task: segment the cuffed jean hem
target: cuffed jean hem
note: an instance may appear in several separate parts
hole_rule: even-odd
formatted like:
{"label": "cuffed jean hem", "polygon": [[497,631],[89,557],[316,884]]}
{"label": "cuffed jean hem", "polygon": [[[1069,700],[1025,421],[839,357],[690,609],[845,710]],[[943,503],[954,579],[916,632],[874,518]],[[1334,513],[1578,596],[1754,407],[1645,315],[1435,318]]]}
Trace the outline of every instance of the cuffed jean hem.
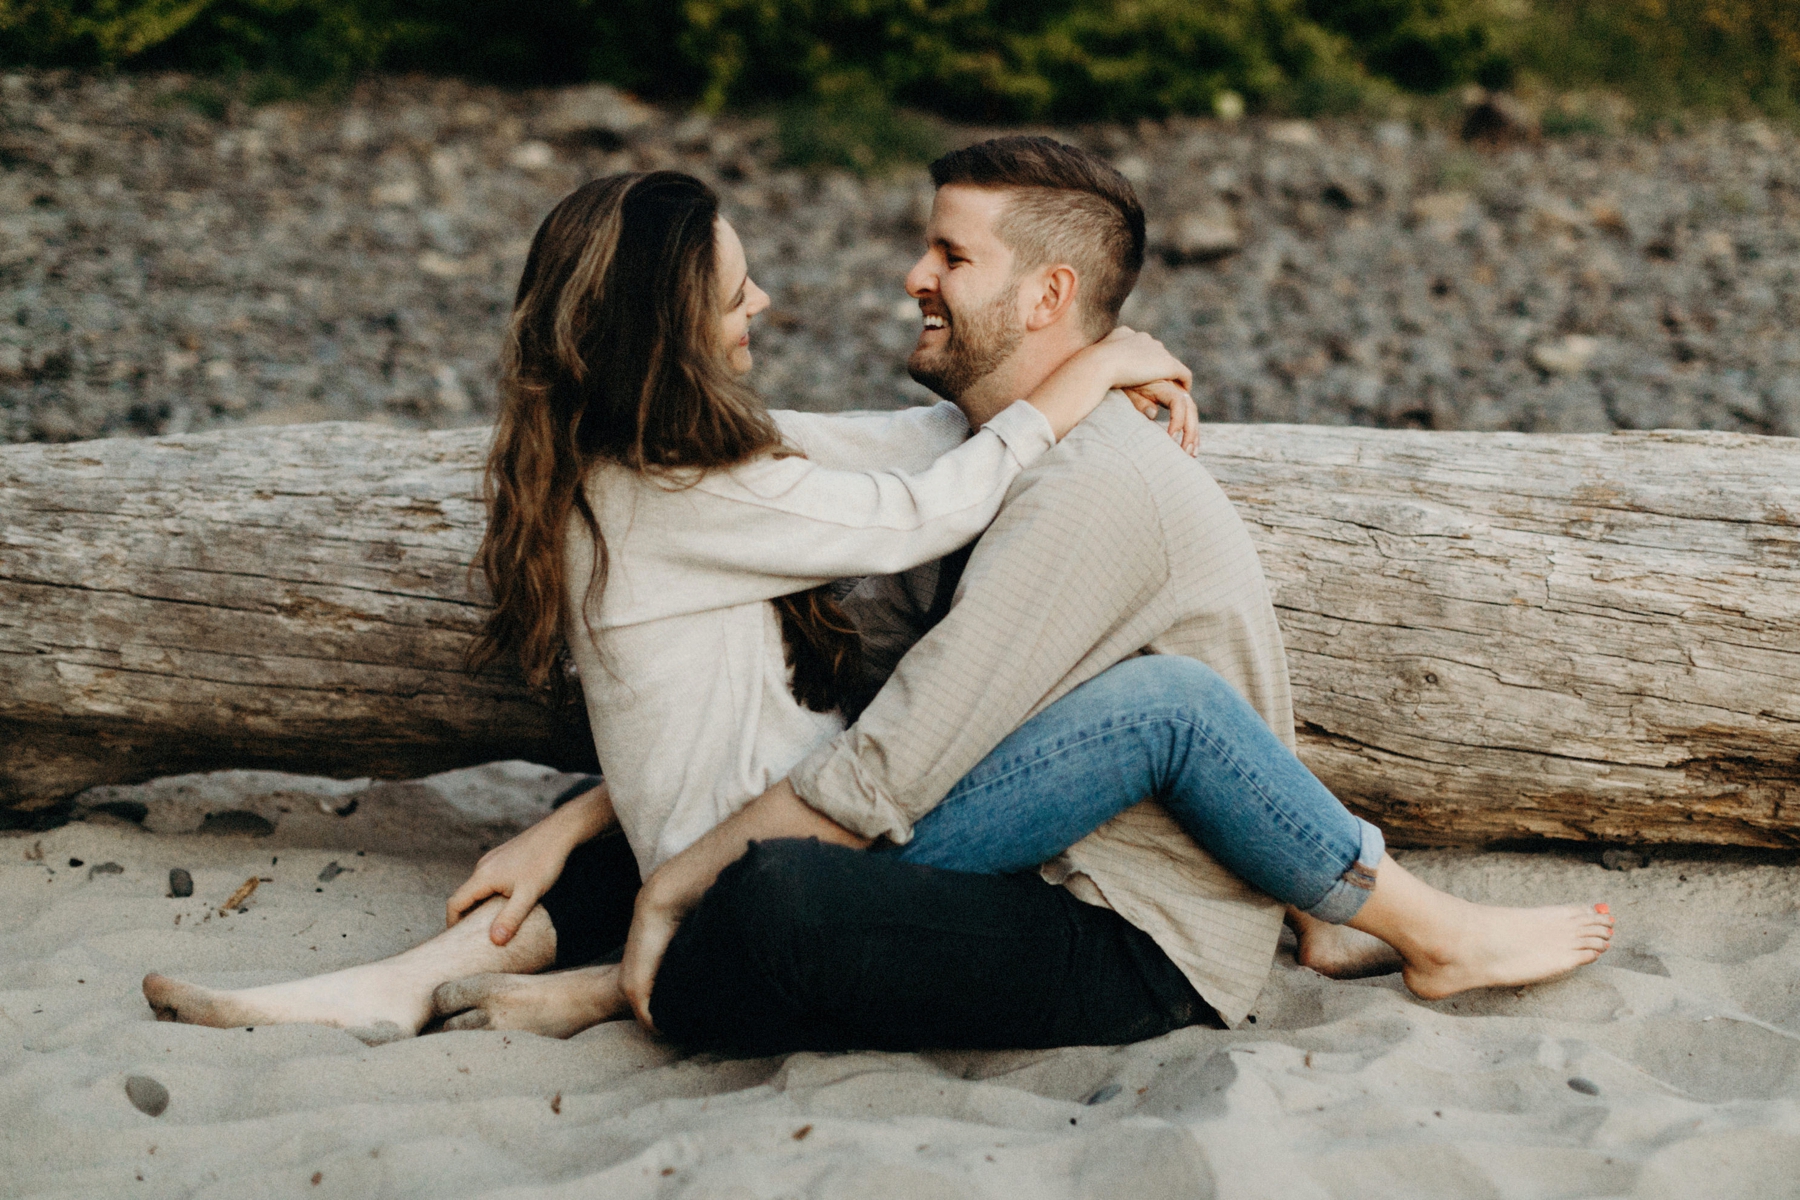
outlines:
{"label": "cuffed jean hem", "polygon": [[1331,887],[1320,901],[1305,911],[1310,917],[1333,924],[1343,924],[1356,916],[1374,889],[1379,866],[1385,854],[1385,839],[1379,828],[1356,817],[1360,829],[1361,845],[1358,858]]}

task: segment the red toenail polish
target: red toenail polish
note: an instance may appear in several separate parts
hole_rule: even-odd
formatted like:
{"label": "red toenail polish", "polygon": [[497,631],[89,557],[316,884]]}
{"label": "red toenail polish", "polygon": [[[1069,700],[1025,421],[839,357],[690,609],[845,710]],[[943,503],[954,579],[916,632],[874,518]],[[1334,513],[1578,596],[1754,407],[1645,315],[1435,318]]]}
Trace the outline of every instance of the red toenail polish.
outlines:
{"label": "red toenail polish", "polygon": [[1601,914],[1610,915],[1610,908],[1608,904],[1604,903],[1595,904],[1595,911]]}

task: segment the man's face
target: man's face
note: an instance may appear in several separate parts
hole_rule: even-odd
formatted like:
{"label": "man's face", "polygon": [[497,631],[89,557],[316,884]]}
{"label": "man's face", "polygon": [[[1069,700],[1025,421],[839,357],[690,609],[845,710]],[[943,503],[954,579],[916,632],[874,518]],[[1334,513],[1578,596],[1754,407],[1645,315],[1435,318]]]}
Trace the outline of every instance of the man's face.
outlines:
{"label": "man's face", "polygon": [[946,399],[956,400],[1003,363],[1017,347],[1025,332],[1018,306],[1013,254],[993,230],[1009,199],[1006,192],[954,184],[938,189],[925,236],[927,249],[906,276],[906,291],[919,302],[925,323],[907,365],[912,378]]}

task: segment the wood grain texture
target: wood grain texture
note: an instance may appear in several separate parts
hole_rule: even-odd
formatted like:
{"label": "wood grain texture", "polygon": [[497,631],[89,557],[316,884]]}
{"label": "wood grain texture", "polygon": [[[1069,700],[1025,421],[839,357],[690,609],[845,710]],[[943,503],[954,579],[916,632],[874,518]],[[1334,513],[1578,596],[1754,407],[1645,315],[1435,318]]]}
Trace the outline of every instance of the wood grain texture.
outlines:
{"label": "wood grain texture", "polygon": [[1288,426],[1207,429],[1205,459],[1254,529],[1287,641],[1303,758],[1337,794],[1387,827],[1400,843],[1471,844],[1545,838],[1786,846],[1800,843],[1800,441],[1730,434],[1645,433],[1581,436],[1399,432]]}
{"label": "wood grain texture", "polygon": [[[1263,556],[1288,644],[1303,757],[1336,793],[1383,824],[1398,845],[1550,839],[1800,845],[1800,441],[1727,434],[1520,435],[1426,433],[1262,425],[1206,427],[1203,458],[1245,515]],[[335,424],[157,439],[0,448],[0,809],[35,820],[86,786],[231,765],[398,778],[509,756],[569,764],[592,752],[575,730],[500,671],[470,676],[460,664],[484,603],[466,568],[484,520],[476,489],[486,430],[426,434]]]}
{"label": "wood grain texture", "polygon": [[352,776],[407,777],[517,756],[555,763],[570,756],[551,713],[504,672],[470,675],[461,664],[484,605],[467,569],[486,518],[477,493],[487,430],[422,434],[342,423],[261,431],[0,448],[0,806],[24,821],[88,786],[230,765]]}

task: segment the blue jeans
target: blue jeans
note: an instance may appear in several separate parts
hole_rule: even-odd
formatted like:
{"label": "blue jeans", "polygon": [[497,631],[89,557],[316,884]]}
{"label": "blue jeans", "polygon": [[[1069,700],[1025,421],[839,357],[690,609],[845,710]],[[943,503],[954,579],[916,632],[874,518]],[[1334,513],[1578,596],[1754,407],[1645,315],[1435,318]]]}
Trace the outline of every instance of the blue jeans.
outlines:
{"label": "blue jeans", "polygon": [[1356,915],[1372,889],[1385,844],[1379,829],[1353,815],[1313,776],[1242,697],[1213,670],[1187,657],[1151,655],[1121,662],[1058,700],[1007,737],[916,824],[910,842],[884,849],[906,862],[983,875],[1028,870],[1056,856],[1109,819],[1146,798],[1156,798],[1192,838],[1228,869],[1269,896],[1327,922],[1342,923]]}

